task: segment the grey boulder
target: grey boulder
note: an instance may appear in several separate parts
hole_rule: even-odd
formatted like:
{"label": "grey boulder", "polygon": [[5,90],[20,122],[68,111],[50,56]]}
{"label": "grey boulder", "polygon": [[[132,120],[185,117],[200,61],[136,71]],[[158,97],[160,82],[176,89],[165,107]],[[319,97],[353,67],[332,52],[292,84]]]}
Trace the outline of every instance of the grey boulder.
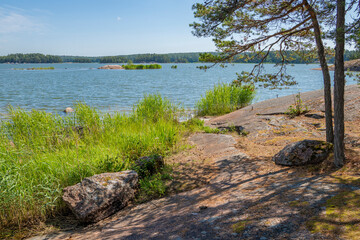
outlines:
{"label": "grey boulder", "polygon": [[74,109],[70,107],[68,107],[62,112],[69,113],[74,112]]}
{"label": "grey boulder", "polygon": [[300,166],[309,164],[313,164],[320,163],[328,157],[332,150],[332,144],[323,141],[313,140],[304,140],[302,141],[296,142],[288,145],[275,155],[274,154],[273,160],[275,164],[289,166]]}
{"label": "grey boulder", "polygon": [[63,196],[62,198],[78,219],[84,222],[97,222],[113,214],[127,205],[129,201],[134,198],[138,182],[138,174],[134,171],[122,171],[124,172],[109,173],[105,173],[86,178],[81,182],[75,185],[67,187],[63,189]]}

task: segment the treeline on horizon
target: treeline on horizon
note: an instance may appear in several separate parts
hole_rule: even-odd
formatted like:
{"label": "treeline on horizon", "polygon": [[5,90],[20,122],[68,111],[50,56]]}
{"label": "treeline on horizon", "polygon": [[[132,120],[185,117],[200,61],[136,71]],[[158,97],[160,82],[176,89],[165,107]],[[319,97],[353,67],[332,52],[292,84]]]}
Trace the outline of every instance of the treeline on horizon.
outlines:
{"label": "treeline on horizon", "polygon": [[[193,53],[181,53],[159,54],[143,54],[123,55],[115,56],[93,57],[71,56],[64,56],[46,55],[38,53],[22,54],[23,53],[11,54],[4,56],[0,56],[0,63],[62,63],[66,62],[81,63],[125,63],[129,62],[138,63],[194,63],[199,62],[200,52],[195,52]],[[304,59],[299,53],[289,51],[284,54],[291,55],[291,59],[288,59],[287,63],[292,64],[316,63],[317,59]],[[258,63],[261,61],[261,57],[255,57],[251,54],[247,54],[249,57],[237,57],[231,62],[238,63]],[[283,60],[277,51],[271,51],[268,55],[264,62],[267,63],[279,63]],[[345,61],[360,58],[360,51],[345,51],[344,57]],[[328,60],[329,63],[334,63],[334,58]]]}

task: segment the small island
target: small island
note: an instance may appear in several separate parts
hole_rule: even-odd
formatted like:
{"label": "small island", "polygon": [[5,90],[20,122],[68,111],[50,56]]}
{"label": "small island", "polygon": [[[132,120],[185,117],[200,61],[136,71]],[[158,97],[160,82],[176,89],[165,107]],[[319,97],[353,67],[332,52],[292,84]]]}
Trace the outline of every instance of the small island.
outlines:
{"label": "small island", "polygon": [[13,68],[13,70],[53,70],[56,68],[52,67],[34,67],[30,68]]}
{"label": "small island", "polygon": [[100,69],[108,69],[129,70],[135,70],[152,69],[160,69],[163,67],[159,64],[150,64],[146,65],[140,64],[130,64],[126,65],[107,65],[97,68]]}
{"label": "small island", "polygon": [[98,68],[99,69],[112,69],[123,70],[124,68],[120,65],[106,65]]}

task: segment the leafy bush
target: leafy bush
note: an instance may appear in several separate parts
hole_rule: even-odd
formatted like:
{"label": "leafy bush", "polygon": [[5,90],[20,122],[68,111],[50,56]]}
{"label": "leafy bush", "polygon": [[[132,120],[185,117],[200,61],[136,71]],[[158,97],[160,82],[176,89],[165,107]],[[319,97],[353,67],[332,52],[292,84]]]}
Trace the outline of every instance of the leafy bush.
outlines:
{"label": "leafy bush", "polygon": [[212,115],[210,116],[225,114],[241,108],[247,106],[254,99],[255,95],[254,87],[251,85],[241,86],[233,84],[219,84],[215,85],[213,89],[206,92],[205,97],[203,97],[198,101],[196,105],[197,111],[197,115],[199,116]]}

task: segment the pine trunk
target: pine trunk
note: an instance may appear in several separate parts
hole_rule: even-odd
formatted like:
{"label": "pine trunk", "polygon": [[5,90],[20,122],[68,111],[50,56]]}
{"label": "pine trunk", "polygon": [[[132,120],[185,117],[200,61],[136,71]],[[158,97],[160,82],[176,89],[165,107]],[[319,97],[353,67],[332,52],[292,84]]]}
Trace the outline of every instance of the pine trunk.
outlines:
{"label": "pine trunk", "polygon": [[310,6],[306,0],[303,1],[311,17],[313,25],[315,36],[319,59],[323,75],[324,87],[325,114],[326,122],[326,141],[333,144],[334,136],[333,130],[332,113],[331,90],[331,80],[325,54],[325,50],[321,36],[321,32],[319,24],[317,18],[315,10]]}
{"label": "pine trunk", "polygon": [[334,130],[335,134],[334,143],[334,161],[335,165],[339,167],[343,165],[345,160],[344,149],[344,89],[345,85],[344,64],[344,56],[345,34],[345,0],[337,0],[337,12],[336,35],[336,42],[335,63],[334,86]]}

